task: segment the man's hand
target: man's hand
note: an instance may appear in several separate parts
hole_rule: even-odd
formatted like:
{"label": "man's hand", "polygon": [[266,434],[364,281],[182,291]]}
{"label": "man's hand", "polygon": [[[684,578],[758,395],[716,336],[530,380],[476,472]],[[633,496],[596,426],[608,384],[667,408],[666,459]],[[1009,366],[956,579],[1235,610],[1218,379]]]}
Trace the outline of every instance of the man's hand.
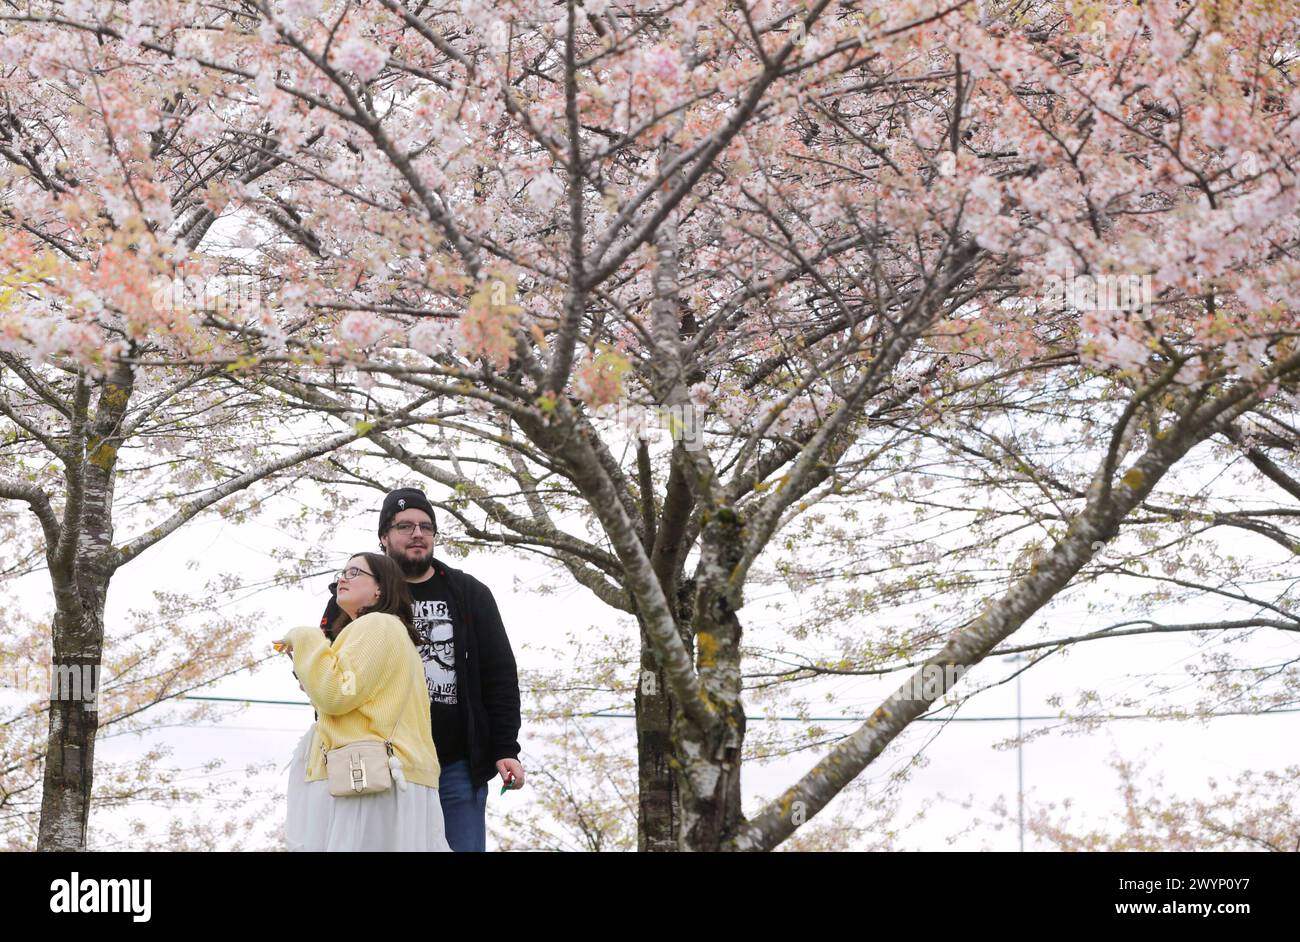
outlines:
{"label": "man's hand", "polygon": [[512,773],[514,777],[513,785],[508,786],[513,790],[517,790],[523,787],[525,779],[524,771],[521,765],[516,759],[506,758],[497,760],[496,767],[505,784]]}

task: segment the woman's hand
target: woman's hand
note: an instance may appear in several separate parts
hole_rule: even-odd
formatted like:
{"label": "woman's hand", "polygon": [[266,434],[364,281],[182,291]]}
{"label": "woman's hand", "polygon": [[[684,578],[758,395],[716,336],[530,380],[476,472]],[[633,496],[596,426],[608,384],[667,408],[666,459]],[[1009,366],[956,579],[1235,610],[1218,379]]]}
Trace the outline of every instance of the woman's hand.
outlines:
{"label": "woman's hand", "polygon": [[[280,640],[271,642],[275,652],[287,654],[291,656],[293,652],[293,644],[291,638],[292,630],[290,634]],[[306,692],[299,679],[298,684],[300,691]],[[292,672],[296,680],[298,680],[296,672]]]}

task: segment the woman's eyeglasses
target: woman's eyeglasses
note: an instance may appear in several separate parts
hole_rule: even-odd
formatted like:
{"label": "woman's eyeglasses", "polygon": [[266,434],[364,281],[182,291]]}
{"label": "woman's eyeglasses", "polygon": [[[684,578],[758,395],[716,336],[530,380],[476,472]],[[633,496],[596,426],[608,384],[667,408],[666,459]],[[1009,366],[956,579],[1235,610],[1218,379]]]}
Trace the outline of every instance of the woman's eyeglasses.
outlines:
{"label": "woman's eyeglasses", "polygon": [[374,579],[374,574],[364,569],[353,566],[340,571],[335,574],[336,582],[349,581],[361,574],[369,575]]}
{"label": "woman's eyeglasses", "polygon": [[419,532],[425,535],[432,535],[436,533],[436,529],[434,523],[421,523],[403,522],[392,525],[391,529],[405,536],[409,536],[418,526]]}

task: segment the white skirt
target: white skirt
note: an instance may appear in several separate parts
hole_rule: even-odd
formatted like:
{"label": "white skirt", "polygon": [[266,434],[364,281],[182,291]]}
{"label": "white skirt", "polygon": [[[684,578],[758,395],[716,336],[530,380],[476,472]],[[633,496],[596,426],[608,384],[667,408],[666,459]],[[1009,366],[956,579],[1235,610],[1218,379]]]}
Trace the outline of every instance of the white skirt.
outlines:
{"label": "white skirt", "polygon": [[358,796],[336,797],[330,795],[327,780],[306,781],[307,755],[316,727],[313,723],[296,747],[289,768],[287,789],[286,848],[291,851],[376,851],[449,852],[438,789],[414,783],[402,790],[395,785],[385,792]]}

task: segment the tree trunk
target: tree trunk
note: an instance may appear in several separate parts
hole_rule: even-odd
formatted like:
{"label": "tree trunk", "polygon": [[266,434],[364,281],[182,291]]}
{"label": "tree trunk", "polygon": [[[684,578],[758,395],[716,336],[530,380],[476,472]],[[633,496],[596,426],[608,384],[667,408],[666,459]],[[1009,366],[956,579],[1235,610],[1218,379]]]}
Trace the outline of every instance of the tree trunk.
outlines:
{"label": "tree trunk", "polygon": [[98,725],[97,697],[103,634],[103,595],[93,591],[81,598],[81,614],[57,610],[53,627],[54,660],[51,680],[49,726],[37,850],[48,851],[80,851],[86,848],[93,775],[94,746]]}
{"label": "tree trunk", "polygon": [[104,611],[109,580],[116,566],[112,515],[116,466],[123,419],[134,388],[134,375],[129,366],[119,365],[99,383],[100,393],[93,416],[89,413],[90,387],[84,374],[78,378],[68,448],[63,458],[67,491],[58,543],[46,550],[57,608],[53,628],[53,665],[49,729],[37,850],[85,851],[93,781],[94,744],[98,726],[98,687],[104,635]]}
{"label": "tree trunk", "polygon": [[638,850],[644,852],[677,851],[679,802],[672,766],[672,745],[670,732],[672,709],[671,698],[648,639],[642,629],[641,636],[640,676],[637,687],[635,705],[637,740],[639,796],[638,815]]}
{"label": "tree trunk", "polygon": [[[714,852],[724,850],[731,839],[746,822],[743,812],[740,776],[742,750],[745,731],[745,715],[740,696],[726,700],[713,700],[720,721],[710,730],[698,730],[679,712],[674,716],[675,740],[688,760],[680,776],[682,792],[678,843],[680,850]],[[730,634],[738,641],[740,634],[740,622],[732,614]]]}
{"label": "tree trunk", "polygon": [[[681,798],[678,778],[681,768],[680,760],[674,753],[672,727],[676,704],[655,657],[652,645],[643,627],[641,631],[641,670],[636,697],[636,717],[640,798],[638,814],[638,851],[672,852],[680,850]],[[668,591],[669,598],[676,596],[675,614],[681,637],[688,651],[693,650],[693,639],[689,624],[682,616],[683,611],[689,612],[694,586],[692,580],[679,580],[676,592]]]}
{"label": "tree trunk", "polygon": [[693,609],[685,612],[694,628],[696,666],[712,719],[707,728],[699,728],[679,711],[674,719],[674,740],[684,760],[680,781],[682,789],[682,823],[679,838],[680,849],[695,851],[720,851],[745,823],[742,807],[740,781],[741,754],[745,731],[745,716],[741,695],[740,646],[742,627],[736,612],[741,603],[740,591],[729,580],[742,555],[743,518],[731,508],[723,507],[707,515]]}

